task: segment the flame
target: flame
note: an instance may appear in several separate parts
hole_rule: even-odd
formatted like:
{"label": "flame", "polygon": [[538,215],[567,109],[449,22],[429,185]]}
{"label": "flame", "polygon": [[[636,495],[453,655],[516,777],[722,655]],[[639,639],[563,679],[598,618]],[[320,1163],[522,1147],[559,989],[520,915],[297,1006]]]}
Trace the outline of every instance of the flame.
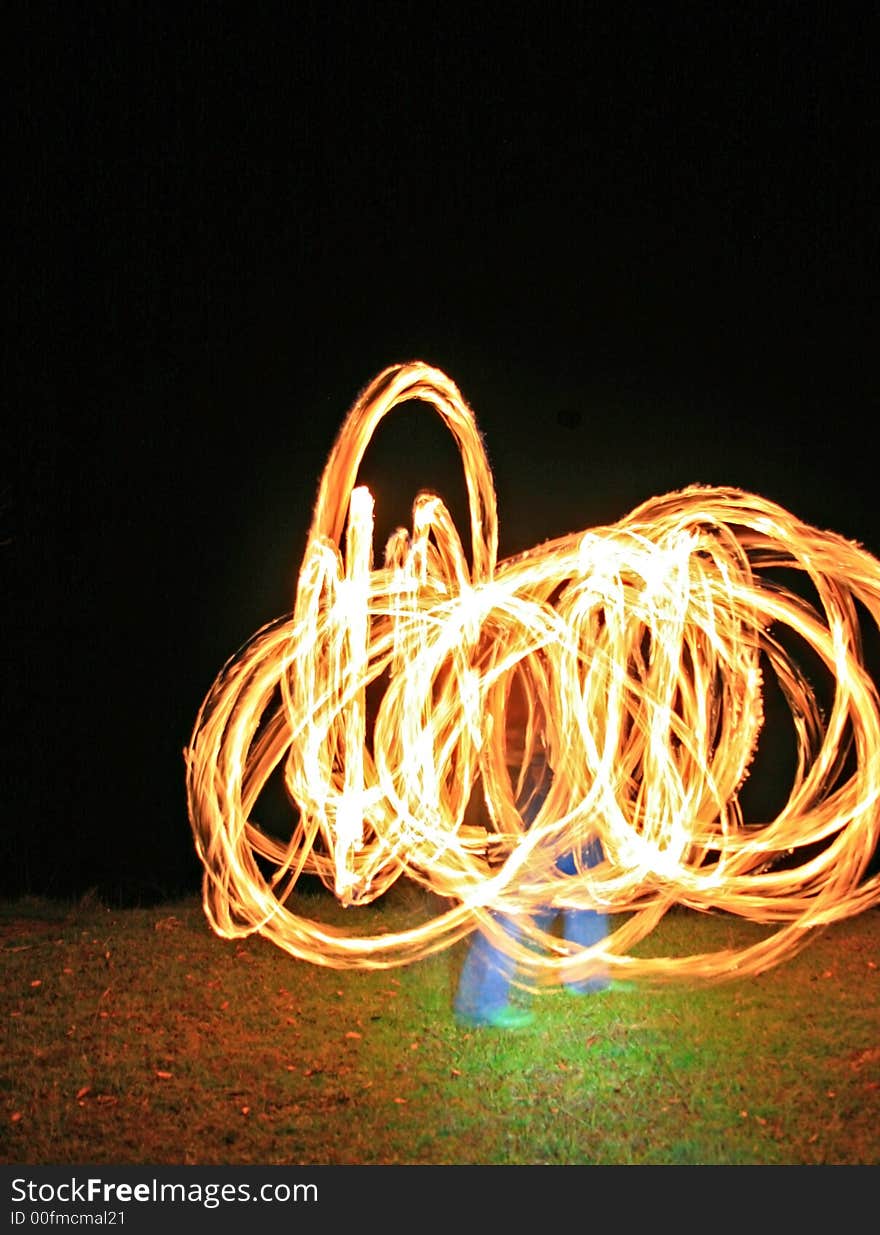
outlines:
{"label": "flame", "polygon": [[[264,627],[225,666],[201,706],[185,756],[189,818],[204,872],[203,901],[209,924],[223,938],[258,933],[298,959],[339,968],[383,968],[414,962],[481,928],[516,958],[525,984],[535,987],[604,974],[645,981],[723,980],[765,970],[804,947],[814,931],[879,903],[880,875],[870,872],[880,830],[880,700],[861,648],[861,623],[880,623],[880,563],[860,546],[805,524],[770,500],[733,488],[692,487],[649,500],[617,524],[572,534],[499,562],[495,485],[473,413],[446,374],[420,362],[386,368],[363,392],[344,421],[321,480],[292,613]],[[361,460],[379,421],[398,405],[413,398],[433,406],[451,432],[461,453],[470,509],[470,557],[441,498],[421,493],[414,503],[412,529],[393,533],[380,566],[373,562],[373,498],[356,480]],[[410,930],[367,936],[346,933],[293,913],[287,903],[302,874],[317,876],[344,905],[369,904],[404,876],[441,897],[446,909]],[[740,799],[763,733],[768,673],[788,705],[798,754],[789,797],[771,819],[746,819]],[[674,906],[726,913],[769,926],[755,944],[714,953],[667,957],[638,954],[637,947]],[[547,905],[601,910],[614,926],[604,942],[585,949],[530,927],[530,916]],[[284,843],[263,831],[252,816],[263,788],[280,771],[292,806],[292,834]],[[540,752],[550,762],[546,796],[530,828],[524,825],[526,770]],[[556,862],[598,837],[604,861],[564,876]],[[824,709],[790,647],[795,642],[833,683]],[[514,941],[497,924],[495,913],[519,915],[525,931]]]}

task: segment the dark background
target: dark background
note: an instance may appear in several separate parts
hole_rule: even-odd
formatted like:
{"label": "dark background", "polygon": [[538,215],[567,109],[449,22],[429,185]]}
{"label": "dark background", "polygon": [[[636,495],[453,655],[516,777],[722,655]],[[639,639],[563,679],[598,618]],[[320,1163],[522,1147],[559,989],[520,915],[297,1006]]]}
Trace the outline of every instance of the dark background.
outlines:
{"label": "dark background", "polygon": [[[444,368],[476,411],[496,477],[503,553],[622,516],[644,498],[693,482],[739,485],[779,500],[803,518],[880,550],[877,468],[877,74],[866,6],[654,6],[397,4],[350,6],[295,4],[279,22],[230,21],[215,7],[177,18],[164,10],[30,9],[6,84],[8,198],[13,211],[7,271],[9,393],[2,497],[5,716],[2,869],[5,890],[148,901],[199,886],[187,817],[183,757],[198,707],[223,662],[263,623],[289,610],[318,483],[332,442],[356,394],[386,364],[419,358]],[[361,474],[375,490],[380,531],[405,520],[418,487],[439,487],[467,531],[458,457],[432,412],[405,409],[384,422]]]}

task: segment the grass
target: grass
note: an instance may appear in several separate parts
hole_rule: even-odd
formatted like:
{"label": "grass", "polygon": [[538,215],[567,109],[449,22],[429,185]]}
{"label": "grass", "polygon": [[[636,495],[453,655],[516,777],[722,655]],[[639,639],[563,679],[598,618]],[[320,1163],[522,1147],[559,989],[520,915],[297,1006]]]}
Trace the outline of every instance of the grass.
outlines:
{"label": "grass", "polygon": [[[341,972],[299,963],[258,937],[232,943],[213,936],[196,899],[145,909],[111,910],[89,899],[73,905],[28,899],[0,904],[0,943],[4,956],[1,1161],[8,1164],[332,1165],[337,1164],[868,1165],[880,1164],[880,909],[831,927],[792,960],[761,976],[718,986],[615,990],[578,999],[558,991],[537,1000],[535,1024],[518,1033],[460,1028],[450,1009],[465,944],[409,967],[375,972]],[[668,954],[716,949],[749,940],[755,928],[730,918],[677,911],[664,918],[649,945]],[[397,929],[434,908],[421,893],[406,890],[361,913],[371,930]],[[349,911],[304,893],[303,911],[326,920]]]}

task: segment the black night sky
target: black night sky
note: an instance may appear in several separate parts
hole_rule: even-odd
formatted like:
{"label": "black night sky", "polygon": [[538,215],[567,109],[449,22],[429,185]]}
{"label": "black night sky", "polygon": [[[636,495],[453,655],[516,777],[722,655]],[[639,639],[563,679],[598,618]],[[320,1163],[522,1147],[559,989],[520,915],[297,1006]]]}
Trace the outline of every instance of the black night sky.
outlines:
{"label": "black night sky", "polygon": [[[6,671],[2,867],[6,891],[149,900],[199,887],[185,804],[183,753],[200,703],[224,661],[265,622],[289,610],[318,483],[333,439],[357,393],[388,363],[420,358],[446,370],[474,409],[494,468],[504,555],[555,535],[618,519],[644,498],[696,481],[751,488],[879,553],[877,323],[878,90],[872,43],[855,7],[741,6],[415,5],[296,5],[277,25],[251,14],[238,26],[212,11],[70,9],[31,18],[6,86],[11,240],[6,293],[13,310],[0,530]],[[466,528],[458,457],[432,412],[404,411],[385,422],[364,465],[384,531],[405,520],[418,488],[440,488]]]}

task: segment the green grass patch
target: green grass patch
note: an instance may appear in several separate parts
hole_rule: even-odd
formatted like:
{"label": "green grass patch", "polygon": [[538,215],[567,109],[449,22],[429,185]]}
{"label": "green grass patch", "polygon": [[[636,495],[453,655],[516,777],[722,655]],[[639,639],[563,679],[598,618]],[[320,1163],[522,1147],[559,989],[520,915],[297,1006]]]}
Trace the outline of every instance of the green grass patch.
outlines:
{"label": "green grass patch", "polygon": [[[535,997],[535,1023],[518,1033],[464,1029],[452,1017],[452,999],[466,943],[414,965],[381,971],[341,972],[297,962],[257,936],[233,943],[213,936],[196,899],[149,909],[110,910],[89,899],[74,905],[28,900],[0,904],[0,941],[4,958],[0,1161],[25,1164],[331,1165],[372,1164],[859,1165],[880,1163],[880,911],[873,910],[817,934],[806,950],[770,972],[720,985],[625,989],[577,998],[560,991]],[[643,945],[653,954],[708,952],[754,942],[756,928],[726,916],[674,911]],[[428,894],[409,888],[358,914],[358,931],[399,930],[434,915],[437,907]],[[323,893],[306,893],[299,911],[344,925],[349,914]]]}

